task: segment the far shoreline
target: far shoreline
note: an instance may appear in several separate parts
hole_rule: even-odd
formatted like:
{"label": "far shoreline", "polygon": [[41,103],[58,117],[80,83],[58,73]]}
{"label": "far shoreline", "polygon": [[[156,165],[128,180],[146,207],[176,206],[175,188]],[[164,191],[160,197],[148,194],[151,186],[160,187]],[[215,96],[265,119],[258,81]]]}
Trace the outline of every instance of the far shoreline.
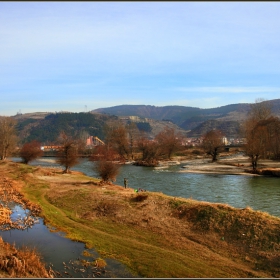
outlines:
{"label": "far shoreline", "polygon": [[[221,157],[215,162],[211,162],[210,158],[201,157],[194,159],[190,159],[178,160],[176,164],[184,164],[179,172],[180,173],[208,174],[224,175],[257,176],[267,176],[280,177],[280,162],[272,160],[260,160],[258,164],[257,173],[253,173],[249,157],[241,154],[232,155],[228,155]],[[160,162],[158,169],[167,167],[169,162]],[[172,160],[170,165],[174,165],[177,160]]]}
{"label": "far shoreline", "polygon": [[[253,173],[249,157],[239,153],[240,154],[229,154],[221,155],[216,162],[211,162],[211,158],[209,157],[198,156],[194,158],[180,157],[181,156],[174,157],[170,160],[159,161],[159,164],[152,168],[159,169],[164,169],[170,166],[175,165],[182,165],[182,169],[177,172],[182,173],[225,175],[253,176],[265,176],[280,177],[280,161],[270,160],[259,160],[258,164],[257,173]],[[134,165],[135,161],[129,161],[125,162],[117,162],[120,164],[130,164]],[[40,158],[42,159],[49,160],[49,157],[44,156]]]}

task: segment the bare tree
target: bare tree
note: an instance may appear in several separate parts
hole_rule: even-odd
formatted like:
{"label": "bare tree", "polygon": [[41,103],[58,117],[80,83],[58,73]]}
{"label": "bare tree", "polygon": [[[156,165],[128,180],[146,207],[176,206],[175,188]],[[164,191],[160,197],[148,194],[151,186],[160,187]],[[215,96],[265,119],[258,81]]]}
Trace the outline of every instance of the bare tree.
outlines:
{"label": "bare tree", "polygon": [[251,105],[250,111],[248,113],[248,117],[245,121],[243,125],[243,129],[246,140],[245,149],[245,154],[250,158],[252,166],[253,172],[256,172],[257,168],[258,160],[259,162],[260,157],[265,157],[267,149],[267,139],[268,135],[265,121],[269,119],[272,115],[271,110],[271,106],[269,102],[266,102],[262,99],[257,99],[255,103]]}
{"label": "bare tree", "polygon": [[269,158],[276,159],[280,159],[280,119],[277,117],[270,117],[266,122],[267,136],[267,140],[266,144]]}
{"label": "bare tree", "polygon": [[138,148],[142,154],[142,160],[138,161],[137,163],[138,165],[151,166],[156,166],[158,163],[160,153],[160,149],[158,144],[157,142],[153,140],[149,140],[145,134],[143,132],[141,136],[138,140],[137,144]]}
{"label": "bare tree", "polygon": [[4,160],[15,150],[17,141],[16,130],[16,122],[13,118],[9,117],[5,117],[1,116],[0,119],[0,160]]}
{"label": "bare tree", "polygon": [[110,146],[106,144],[101,146],[97,146],[94,150],[94,152],[90,158],[90,160],[95,162],[94,163],[93,170],[95,170],[102,179],[103,182],[115,181],[117,176],[119,172],[120,165],[115,163],[114,161],[118,155],[117,154]]}
{"label": "bare tree", "polygon": [[247,120],[246,125],[247,129],[246,134],[246,142],[245,147],[244,145],[246,155],[250,158],[252,166],[253,172],[256,172],[257,166],[258,161],[260,157],[260,155],[264,149],[265,138],[265,134],[263,133],[263,129],[261,126],[257,126],[257,124],[252,120]]}
{"label": "bare tree", "polygon": [[212,158],[212,162],[213,162],[217,161],[217,157],[220,150],[224,145],[223,139],[223,135],[221,131],[217,130],[211,130],[205,134],[203,138],[202,147],[209,156],[210,154]]}
{"label": "bare tree", "polygon": [[43,155],[43,151],[41,149],[41,145],[38,141],[34,140],[28,143],[25,143],[22,147],[20,151],[20,156],[23,160],[24,163],[27,164],[31,161],[32,161],[42,156]]}
{"label": "bare tree", "polygon": [[78,164],[79,162],[78,152],[79,150],[79,141],[76,140],[62,132],[60,135],[59,139],[60,147],[57,153],[57,158],[56,162],[60,164],[65,167],[64,173],[68,173],[70,172],[70,168]]}
{"label": "bare tree", "polygon": [[107,126],[105,131],[106,135],[105,140],[106,143],[109,147],[114,149],[119,155],[121,159],[124,159],[129,157],[129,153],[130,149],[129,148],[128,133],[125,127],[125,126],[118,122],[115,122]]}
{"label": "bare tree", "polygon": [[134,158],[134,151],[137,145],[137,138],[138,140],[140,136],[140,132],[137,126],[134,122],[132,122],[126,126],[127,134],[128,132],[129,144],[129,148],[130,156],[133,161]]}
{"label": "bare tree", "polygon": [[252,165],[253,172],[256,172],[259,158],[269,158],[278,159],[280,156],[280,122],[279,118],[275,117],[269,117],[271,118],[261,120],[255,123],[252,119],[246,122],[248,128],[246,136],[247,142],[245,146],[245,150],[246,154],[250,157]]}
{"label": "bare tree", "polygon": [[182,141],[183,137],[181,133],[175,133],[175,129],[166,127],[165,129],[156,135],[155,139],[158,143],[160,150],[162,154],[167,156],[168,159],[171,159],[171,157],[173,154],[174,153],[182,148]]}
{"label": "bare tree", "polygon": [[116,160],[118,157],[118,155],[114,149],[109,146],[110,145],[104,144],[106,145],[100,145],[95,147],[92,154],[90,158],[91,161],[103,160],[112,161]]}

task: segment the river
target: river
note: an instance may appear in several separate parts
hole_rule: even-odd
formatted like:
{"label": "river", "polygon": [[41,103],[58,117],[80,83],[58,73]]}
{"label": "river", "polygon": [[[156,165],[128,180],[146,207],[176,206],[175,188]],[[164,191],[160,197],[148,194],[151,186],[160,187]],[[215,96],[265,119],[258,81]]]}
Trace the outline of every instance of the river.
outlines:
{"label": "river", "polygon": [[[148,167],[136,166],[127,164],[121,166],[119,175],[114,183],[123,186],[124,177],[128,179],[128,187],[136,189],[141,188],[148,191],[161,192],[168,195],[177,197],[190,198],[200,201],[206,201],[216,203],[223,203],[238,208],[244,208],[248,206],[255,210],[263,211],[275,216],[280,217],[280,208],[279,204],[280,198],[280,181],[279,177],[259,176],[229,175],[207,174],[185,173],[180,172],[185,164],[173,165],[163,169]],[[80,163],[72,168],[73,170],[80,171],[89,176],[98,177],[97,173],[94,170],[94,163],[85,159],[81,159]],[[55,158],[44,158],[31,162],[32,165],[60,167],[55,162]],[[13,161],[20,161],[14,157]]]}
{"label": "river", "polygon": [[[244,208],[248,206],[255,210],[266,212],[272,215],[280,217],[280,208],[279,204],[280,198],[280,179],[276,177],[250,176],[238,175],[225,175],[184,173],[180,172],[184,164],[179,165],[174,165],[164,169],[158,169],[150,167],[145,167],[129,165],[122,165],[119,175],[115,183],[123,186],[123,182],[124,178],[128,178],[128,186],[135,189],[140,188],[144,189],[148,191],[161,192],[168,195],[177,197],[190,198],[200,201],[204,201],[227,204],[237,208]],[[83,158],[78,166],[73,167],[73,170],[81,171],[90,176],[98,177],[96,173],[93,169],[93,163]]]}

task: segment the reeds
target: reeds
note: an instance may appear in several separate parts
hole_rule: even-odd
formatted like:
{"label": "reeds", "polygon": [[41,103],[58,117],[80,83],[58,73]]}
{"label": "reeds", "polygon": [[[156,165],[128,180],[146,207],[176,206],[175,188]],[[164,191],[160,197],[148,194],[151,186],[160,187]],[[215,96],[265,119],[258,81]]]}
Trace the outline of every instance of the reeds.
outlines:
{"label": "reeds", "polygon": [[0,242],[2,250],[9,253],[0,256],[0,270],[7,273],[11,277],[36,277],[53,278],[54,275],[51,269],[47,270],[42,262],[40,257],[37,252],[26,247],[24,247],[20,250],[14,249],[16,248],[7,243],[3,242],[2,238],[0,236]]}

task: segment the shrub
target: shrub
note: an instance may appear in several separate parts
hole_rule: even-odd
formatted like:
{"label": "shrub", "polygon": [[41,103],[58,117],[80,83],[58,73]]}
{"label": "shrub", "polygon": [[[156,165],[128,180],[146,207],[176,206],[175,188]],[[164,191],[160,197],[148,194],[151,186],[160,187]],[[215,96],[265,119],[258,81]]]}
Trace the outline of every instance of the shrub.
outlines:
{"label": "shrub", "polygon": [[20,156],[23,160],[24,163],[27,164],[31,161],[32,161],[42,156],[43,155],[43,151],[41,150],[41,146],[39,142],[35,140],[31,141],[31,142],[24,144],[20,151]]}
{"label": "shrub", "polygon": [[134,200],[132,201],[140,202],[145,200],[149,197],[148,196],[147,194],[139,194],[131,200]]}
{"label": "shrub", "polygon": [[119,174],[119,170],[120,166],[119,165],[112,162],[113,161],[100,160],[96,162],[95,168],[94,168],[99,175],[105,183],[106,182],[111,181],[115,181],[118,174]]}

